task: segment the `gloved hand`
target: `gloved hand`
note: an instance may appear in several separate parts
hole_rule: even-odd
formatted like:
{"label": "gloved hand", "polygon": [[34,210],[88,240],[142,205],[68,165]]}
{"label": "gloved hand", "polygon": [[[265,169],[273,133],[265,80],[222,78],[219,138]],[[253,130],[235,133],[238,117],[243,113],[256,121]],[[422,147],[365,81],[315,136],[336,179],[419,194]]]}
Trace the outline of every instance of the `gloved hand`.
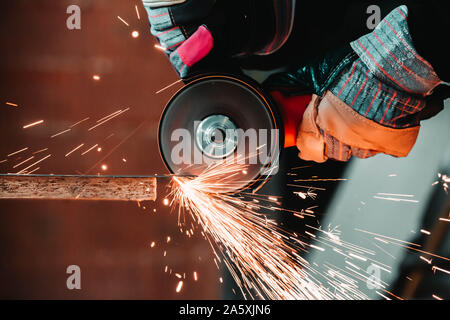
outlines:
{"label": "gloved hand", "polygon": [[420,121],[436,114],[442,105],[442,96],[437,100],[431,95],[435,88],[443,84],[430,64],[418,54],[414,47],[407,23],[408,10],[406,6],[401,6],[391,12],[378,26],[374,31],[347,46],[296,70],[273,75],[263,84],[270,91],[278,91],[277,95],[282,94],[283,99],[298,95],[312,94],[312,98],[305,110],[299,125],[296,142],[302,159],[323,162],[330,158],[346,162],[352,156],[366,158],[379,153],[384,153],[399,157],[406,156],[412,148],[418,135]]}
{"label": "gloved hand", "polygon": [[[161,47],[165,51],[178,74],[183,78],[187,77],[198,62],[206,57],[213,50],[215,40],[211,28],[203,23],[211,19],[213,10],[215,5],[216,0],[143,0],[144,7],[147,11],[151,27],[151,32],[159,41]],[[221,22],[217,21],[218,26]]]}
{"label": "gloved hand", "polygon": [[267,0],[143,0],[144,6],[147,10],[151,26],[151,32],[159,41],[161,46],[166,52],[179,75],[184,79],[199,71],[230,72],[240,71],[239,62],[231,58],[258,55],[268,55],[276,51],[285,43],[291,32],[294,19],[295,5],[295,0],[277,1]]}

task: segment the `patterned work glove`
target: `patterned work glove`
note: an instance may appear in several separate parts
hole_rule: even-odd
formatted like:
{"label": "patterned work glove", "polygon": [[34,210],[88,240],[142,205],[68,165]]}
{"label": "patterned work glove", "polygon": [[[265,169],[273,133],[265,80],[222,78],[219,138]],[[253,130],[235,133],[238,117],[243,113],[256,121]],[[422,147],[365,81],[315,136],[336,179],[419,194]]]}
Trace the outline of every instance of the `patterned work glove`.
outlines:
{"label": "patterned work glove", "polygon": [[214,39],[211,31],[206,25],[201,22],[211,15],[216,0],[168,0],[164,1],[152,0],[143,0],[144,7],[147,11],[151,27],[151,32],[159,41],[161,47],[165,51],[174,67],[181,78],[186,78],[190,73],[195,64],[206,57],[210,53],[214,46]]}
{"label": "patterned work glove", "polygon": [[[348,46],[312,63],[292,72],[280,73],[271,76],[265,83],[265,87],[277,92],[275,99],[279,101],[289,99],[298,95],[312,94],[311,100],[307,106],[299,125],[296,142],[302,159],[323,162],[329,159],[347,161],[353,156],[365,158],[384,153],[398,157],[407,156],[414,145],[420,128],[420,121],[435,115],[442,109],[443,99],[448,96],[448,88],[439,78],[431,65],[416,52],[407,24],[408,7],[400,6],[391,12],[377,27],[373,32],[364,36],[353,42]],[[431,94],[438,87],[439,96]]]}

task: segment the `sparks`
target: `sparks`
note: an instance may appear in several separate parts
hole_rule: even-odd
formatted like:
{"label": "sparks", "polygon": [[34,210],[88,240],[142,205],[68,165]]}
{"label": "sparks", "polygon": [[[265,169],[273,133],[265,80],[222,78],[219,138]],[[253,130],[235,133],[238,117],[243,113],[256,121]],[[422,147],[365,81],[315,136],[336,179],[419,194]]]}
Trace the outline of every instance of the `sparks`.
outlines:
{"label": "sparks", "polygon": [[[175,83],[170,84],[163,88],[157,91],[155,94],[158,94],[177,84],[182,82],[182,80],[178,80],[174,82]],[[155,47],[157,46],[156,44]]]}
{"label": "sparks", "polygon": [[432,264],[432,259],[428,259],[422,256],[419,257],[419,258],[429,264]]}
{"label": "sparks", "polygon": [[34,173],[40,169],[40,167],[38,167],[26,173],[29,175],[33,173]]}
{"label": "sparks", "polygon": [[387,196],[400,197],[413,198],[414,196],[415,195],[404,194],[400,194],[384,193],[377,193],[377,195],[382,196]]}
{"label": "sparks", "polygon": [[433,186],[438,184],[442,184],[443,188],[446,193],[448,193],[448,187],[449,189],[448,183],[450,183],[450,177],[447,176],[447,175],[439,173],[438,176],[438,178],[441,180],[436,181],[431,185]]}
{"label": "sparks", "polygon": [[139,32],[135,30],[131,33],[132,38],[138,38],[139,36]]}
{"label": "sparks", "polygon": [[311,244],[310,247],[318,250],[323,252],[324,250],[325,252],[325,249],[321,247],[316,246]]}
{"label": "sparks", "polygon": [[23,126],[23,129],[25,129],[41,124],[45,121],[44,120],[41,120],[34,122]]}
{"label": "sparks", "polygon": [[88,153],[94,149],[99,145],[97,144],[95,144],[95,145],[83,152],[81,155],[84,155]]}
{"label": "sparks", "polygon": [[135,8],[138,20],[140,20],[140,14],[138,8],[137,4],[136,6],[135,4]]}
{"label": "sparks", "polygon": [[306,199],[307,198],[307,194],[303,192],[294,192],[294,194],[295,194],[302,199]]}
{"label": "sparks", "polygon": [[164,51],[168,50],[164,47],[160,45],[156,44],[155,43],[154,47],[159,50]]}
{"label": "sparks", "polygon": [[181,290],[183,286],[183,281],[179,281],[177,287],[176,286],[176,291],[178,294]]}
{"label": "sparks", "polygon": [[[219,263],[225,265],[236,282],[244,297],[253,299],[257,297],[275,299],[356,299],[367,298],[352,284],[355,280],[345,277],[327,280],[329,276],[323,274],[325,285],[318,279],[320,273],[296,252],[305,244],[279,226],[275,220],[268,219],[264,214],[258,212],[259,206],[251,199],[246,201],[243,196],[219,193],[221,189],[226,183],[234,184],[229,178],[247,169],[247,165],[228,163],[219,161],[211,165],[195,178],[173,177],[172,203],[178,204],[178,212],[180,228],[182,232],[183,221],[190,217],[201,227],[203,236],[209,241],[215,255],[214,261],[219,269]],[[279,197],[261,197],[260,201],[278,201]],[[326,249],[311,244],[311,247],[321,251]],[[334,288],[338,293],[328,290],[328,286]],[[340,274],[337,270],[333,274]]]}
{"label": "sparks", "polygon": [[97,121],[97,124],[87,130],[90,131],[113,119],[114,118],[130,110],[130,108],[127,108],[123,110],[119,110],[110,115],[107,116]]}
{"label": "sparks", "polygon": [[115,135],[113,132],[112,134],[108,135],[105,139],[105,141],[109,139]]}
{"label": "sparks", "polygon": [[33,151],[33,155],[38,154],[40,153],[48,150],[48,148],[44,148],[39,150],[38,150],[34,152]]}
{"label": "sparks", "polygon": [[32,156],[27,159],[13,166],[13,168],[16,168],[29,161],[33,159],[35,157],[33,156]]}
{"label": "sparks", "polygon": [[25,172],[32,167],[39,163],[40,163],[45,160],[49,158],[50,156],[51,158],[51,154],[50,154],[46,156],[37,161],[25,168],[18,172],[17,173],[17,174],[21,174]]}
{"label": "sparks", "polygon": [[50,137],[50,138],[54,138],[70,131],[72,130],[70,128],[65,130],[55,134]]}
{"label": "sparks", "polygon": [[418,200],[404,199],[399,198],[385,197],[375,196],[372,198],[383,200],[393,201],[398,202],[406,202],[415,203],[419,203],[419,201]]}
{"label": "sparks", "polygon": [[24,151],[28,150],[28,147],[21,149],[17,151],[11,153],[7,155],[7,157],[11,157],[12,156],[20,153]]}
{"label": "sparks", "polygon": [[338,179],[326,179],[314,178],[312,179],[302,179],[294,180],[294,182],[326,182],[343,181],[347,181],[347,179],[340,178]]}
{"label": "sparks", "polygon": [[87,117],[83,119],[71,125],[70,124],[70,128],[72,128],[78,125],[78,124],[82,124],[81,123],[86,121],[90,119],[91,118]]}
{"label": "sparks", "polygon": [[450,271],[436,266],[433,266],[432,269],[433,272],[436,273],[436,271],[439,271],[450,275]]}
{"label": "sparks", "polygon": [[79,145],[67,153],[65,156],[66,157],[70,156],[72,153],[84,146],[84,143],[83,143]]}
{"label": "sparks", "polygon": [[96,123],[97,123],[101,122],[105,120],[113,117],[120,113],[123,110],[121,109],[119,110],[118,110],[96,121]]}

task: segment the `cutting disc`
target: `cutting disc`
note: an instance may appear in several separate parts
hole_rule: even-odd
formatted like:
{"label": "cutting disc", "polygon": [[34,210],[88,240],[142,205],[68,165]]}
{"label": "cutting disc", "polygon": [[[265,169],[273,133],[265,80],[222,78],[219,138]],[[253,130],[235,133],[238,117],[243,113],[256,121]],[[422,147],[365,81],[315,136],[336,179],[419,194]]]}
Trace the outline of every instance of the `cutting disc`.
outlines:
{"label": "cutting disc", "polygon": [[282,144],[278,116],[269,100],[252,80],[246,78],[223,75],[206,75],[198,78],[189,83],[175,94],[166,106],[161,119],[159,129],[159,145],[161,154],[167,167],[172,173],[197,176],[214,162],[233,161],[245,162],[245,170],[233,177],[232,183],[224,184],[220,191],[226,193],[249,188],[254,190],[262,186],[267,180],[270,175],[277,171],[278,159]]}

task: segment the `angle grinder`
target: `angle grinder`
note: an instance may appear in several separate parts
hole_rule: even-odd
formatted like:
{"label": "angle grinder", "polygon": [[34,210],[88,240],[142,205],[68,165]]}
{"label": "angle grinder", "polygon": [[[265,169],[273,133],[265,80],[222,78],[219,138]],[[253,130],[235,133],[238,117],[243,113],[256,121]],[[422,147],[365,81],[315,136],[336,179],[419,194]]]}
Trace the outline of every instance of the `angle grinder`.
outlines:
{"label": "angle grinder", "polygon": [[243,175],[235,175],[232,186],[223,188],[223,193],[233,193],[244,189],[254,191],[259,190],[278,169],[279,159],[282,149],[293,145],[292,133],[296,132],[300,116],[296,114],[296,110],[287,108],[279,109],[268,94],[264,92],[259,84],[249,77],[223,74],[205,74],[197,77],[186,83],[184,87],[174,94],[163,111],[159,126],[159,147],[162,158],[170,173],[197,176],[211,163],[227,161],[246,161],[246,169]]}

